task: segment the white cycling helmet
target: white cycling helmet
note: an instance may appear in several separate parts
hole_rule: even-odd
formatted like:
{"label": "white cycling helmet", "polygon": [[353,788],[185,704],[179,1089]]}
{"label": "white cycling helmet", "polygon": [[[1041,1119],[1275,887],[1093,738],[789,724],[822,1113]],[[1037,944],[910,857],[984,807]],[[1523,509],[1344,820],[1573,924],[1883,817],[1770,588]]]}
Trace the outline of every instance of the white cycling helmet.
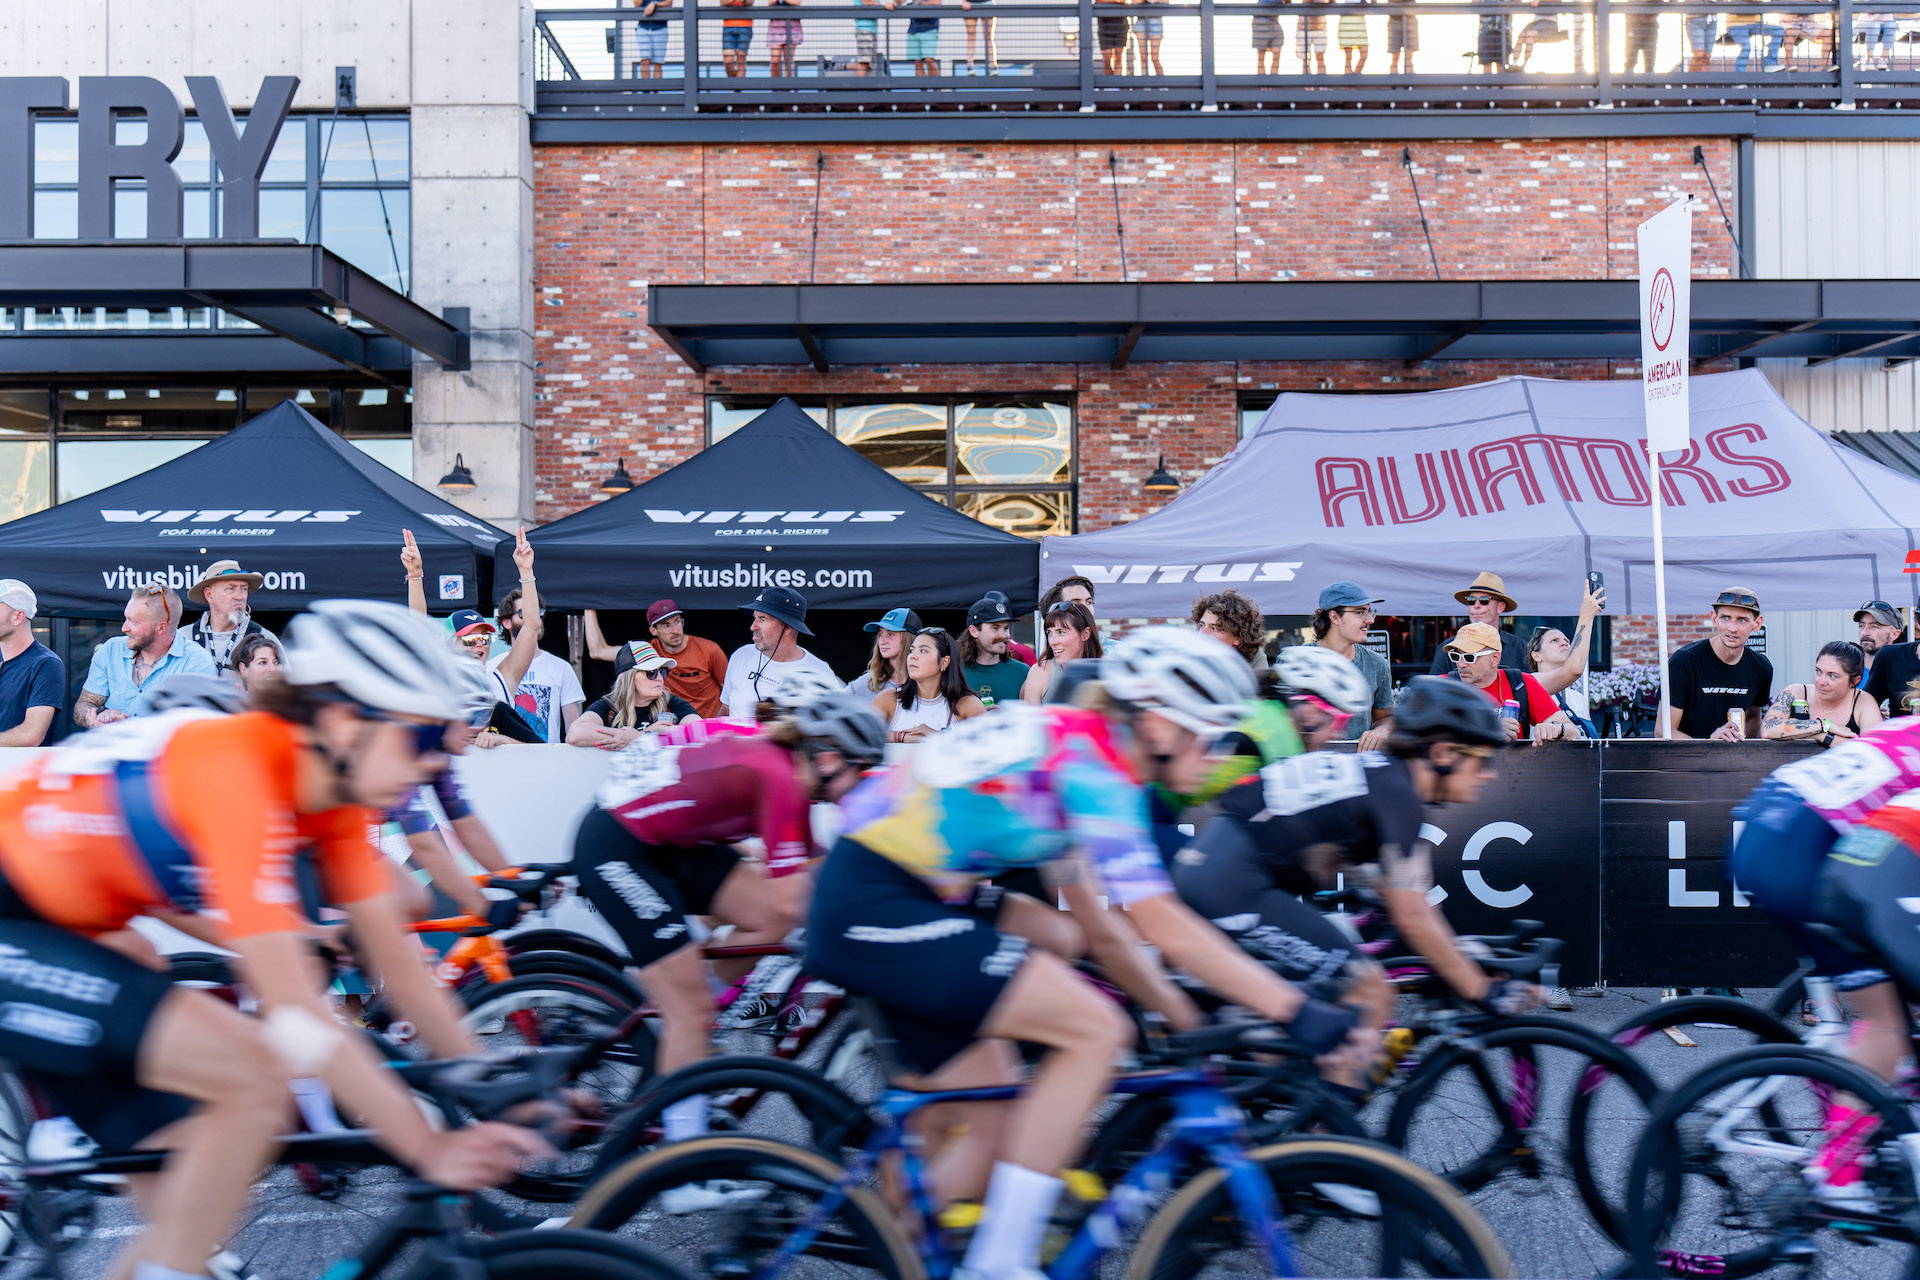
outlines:
{"label": "white cycling helmet", "polygon": [[1232,727],[1246,715],[1248,701],[1256,695],[1255,682],[1246,660],[1231,646],[1186,628],[1163,625],[1137,630],[1109,646],[1099,665],[1100,681],[1115,698],[1154,711],[1196,733],[1210,733]]}
{"label": "white cycling helmet", "polygon": [[1367,710],[1372,698],[1371,686],[1354,662],[1325,647],[1317,645],[1300,645],[1281,649],[1274,667],[1274,672],[1283,691],[1317,696],[1338,710],[1351,715],[1359,715]]}
{"label": "white cycling helmet", "polygon": [[829,697],[846,693],[846,687],[834,678],[816,670],[803,669],[783,676],[779,685],[767,695],[767,700],[783,710],[793,711]]}
{"label": "white cycling helmet", "polygon": [[448,665],[453,674],[456,695],[460,700],[463,718],[471,725],[484,716],[490,716],[498,699],[498,692],[493,677],[482,665],[463,654],[452,654]]}
{"label": "white cycling helmet", "polygon": [[397,604],[373,601],[322,600],[294,619],[287,633],[285,679],[295,685],[332,685],[348,698],[374,710],[451,721],[464,718],[466,699],[440,628],[428,618]]}
{"label": "white cycling helmet", "polygon": [[247,692],[217,675],[191,674],[177,674],[158,685],[148,699],[150,709],[155,713],[184,708],[224,714],[236,714],[249,710],[249,698]]}

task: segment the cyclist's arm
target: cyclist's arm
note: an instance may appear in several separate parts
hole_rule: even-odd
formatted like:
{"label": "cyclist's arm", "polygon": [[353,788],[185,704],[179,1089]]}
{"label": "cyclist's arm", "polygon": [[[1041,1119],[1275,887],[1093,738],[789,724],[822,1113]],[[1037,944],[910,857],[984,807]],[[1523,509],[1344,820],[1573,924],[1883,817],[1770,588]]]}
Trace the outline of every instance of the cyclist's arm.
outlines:
{"label": "cyclist's arm", "polygon": [[483,821],[476,815],[469,814],[450,819],[451,825],[466,852],[486,871],[498,874],[513,865],[500,848]]}
{"label": "cyclist's arm", "polygon": [[1128,924],[1123,913],[1107,910],[1100,902],[1092,887],[1083,881],[1058,886],[1059,896],[1085,935],[1090,956],[1105,974],[1141,1005],[1162,1014],[1175,1029],[1188,1029],[1200,1024],[1201,1014],[1192,1001],[1142,950],[1139,937]]}
{"label": "cyclist's arm", "polygon": [[457,1057],[479,1053],[479,1046],[461,1025],[458,1009],[448,992],[434,983],[417,945],[406,931],[398,906],[390,895],[384,894],[343,905],[350,922],[357,957],[370,969],[405,1017],[413,1021],[434,1056]]}
{"label": "cyclist's arm", "polygon": [[487,900],[470,878],[463,874],[455,857],[436,829],[408,835],[409,859],[421,870],[426,872],[433,884],[449,897],[464,914],[486,917],[488,908]]}
{"label": "cyclist's arm", "polygon": [[1169,964],[1194,976],[1216,994],[1274,1021],[1287,1022],[1300,1010],[1305,998],[1301,991],[1254,960],[1170,892],[1133,902],[1127,911],[1149,943],[1157,947]]}
{"label": "cyclist's arm", "polygon": [[1484,999],[1492,983],[1480,967],[1461,953],[1450,925],[1427,896],[1432,886],[1431,846],[1414,836],[1409,847],[1383,843],[1380,858],[1382,896],[1390,921],[1404,944],[1428,960],[1437,974],[1459,995],[1473,1001]]}

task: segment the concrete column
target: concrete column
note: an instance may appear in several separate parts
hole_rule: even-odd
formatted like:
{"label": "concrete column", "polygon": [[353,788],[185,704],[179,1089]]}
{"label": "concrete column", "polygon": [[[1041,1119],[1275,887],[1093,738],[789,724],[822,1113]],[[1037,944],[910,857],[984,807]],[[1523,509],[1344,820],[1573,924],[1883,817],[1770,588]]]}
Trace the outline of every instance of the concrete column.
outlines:
{"label": "concrete column", "polygon": [[531,80],[528,62],[531,12],[520,0],[412,0],[412,121],[413,299],[430,308],[469,307],[472,330],[472,369],[446,372],[429,360],[414,363],[414,480],[430,488],[460,454],[476,478],[477,488],[457,501],[469,511],[508,528],[533,519],[533,170],[530,138]]}

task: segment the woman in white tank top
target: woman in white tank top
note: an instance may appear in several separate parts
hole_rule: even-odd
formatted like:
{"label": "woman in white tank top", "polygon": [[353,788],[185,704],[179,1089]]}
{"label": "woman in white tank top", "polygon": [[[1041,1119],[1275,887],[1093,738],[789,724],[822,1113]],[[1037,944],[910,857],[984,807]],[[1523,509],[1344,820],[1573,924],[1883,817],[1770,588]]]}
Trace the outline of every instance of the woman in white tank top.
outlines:
{"label": "woman in white tank top", "polygon": [[887,722],[889,742],[914,742],[952,726],[956,721],[985,713],[985,707],[967,687],[956,662],[952,638],[941,628],[925,628],[916,634],[907,653],[908,682],[899,690],[882,690],[872,702],[876,710]]}

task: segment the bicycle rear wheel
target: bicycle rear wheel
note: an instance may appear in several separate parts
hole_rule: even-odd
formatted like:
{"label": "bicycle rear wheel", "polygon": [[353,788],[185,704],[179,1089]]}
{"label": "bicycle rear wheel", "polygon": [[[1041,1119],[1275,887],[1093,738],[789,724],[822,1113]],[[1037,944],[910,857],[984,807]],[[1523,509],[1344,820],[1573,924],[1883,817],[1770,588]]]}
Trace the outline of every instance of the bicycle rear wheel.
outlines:
{"label": "bicycle rear wheel", "polygon": [[1126,1280],[1212,1280],[1280,1275],[1327,1277],[1428,1276],[1502,1278],[1513,1273],[1500,1240],[1467,1202],[1441,1179],[1379,1144],[1351,1138],[1294,1138],[1250,1152],[1247,1158],[1264,1174],[1278,1204],[1284,1259],[1270,1257],[1268,1245],[1245,1218],[1225,1172],[1216,1166],[1196,1176],[1147,1223],[1130,1261]]}
{"label": "bicycle rear wheel", "polygon": [[673,1261],[637,1243],[603,1234],[569,1229],[514,1231],[488,1239],[476,1249],[489,1280],[695,1280],[691,1273]]}

